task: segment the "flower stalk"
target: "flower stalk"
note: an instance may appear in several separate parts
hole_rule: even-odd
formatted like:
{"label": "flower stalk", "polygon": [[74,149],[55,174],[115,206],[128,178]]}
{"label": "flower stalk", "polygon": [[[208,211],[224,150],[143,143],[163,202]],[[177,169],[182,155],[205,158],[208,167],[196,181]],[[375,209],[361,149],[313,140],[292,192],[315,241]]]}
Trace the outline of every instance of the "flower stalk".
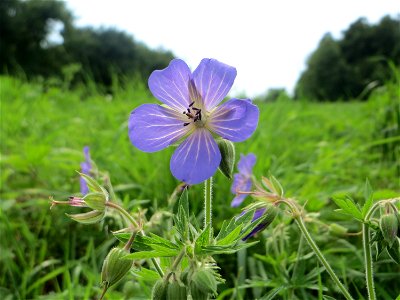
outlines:
{"label": "flower stalk", "polygon": [[[132,225],[137,228],[139,228],[139,225],[137,221],[123,208],[117,204],[109,201],[109,202],[106,203],[106,206],[110,207],[117,210],[120,213],[127,218]],[[151,258],[151,260],[155,267],[157,272],[159,273],[160,277],[164,277],[164,273],[161,268],[159,264],[155,258]],[[145,232],[142,230],[138,231],[144,236],[145,236]]]}
{"label": "flower stalk", "polygon": [[285,204],[290,208],[290,209],[297,224],[300,230],[304,236],[309,245],[312,249],[331,277],[344,296],[348,300],[353,300],[353,298],[348,291],[341,282],[324,256],[319,248],[315,242],[312,238],[304,223],[301,213],[297,207],[294,202],[289,199],[282,199],[278,201]]}
{"label": "flower stalk", "polygon": [[210,225],[210,233],[209,240],[211,240],[212,234],[212,184],[213,180],[211,176],[210,178],[205,181],[204,196],[204,207],[205,211],[204,222],[204,228],[205,228]]}

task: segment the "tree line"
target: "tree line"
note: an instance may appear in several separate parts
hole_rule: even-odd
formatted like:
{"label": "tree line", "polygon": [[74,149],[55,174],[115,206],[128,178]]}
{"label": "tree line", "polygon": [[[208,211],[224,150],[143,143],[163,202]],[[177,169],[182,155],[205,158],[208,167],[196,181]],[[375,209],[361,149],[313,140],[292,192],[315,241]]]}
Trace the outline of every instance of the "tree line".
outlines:
{"label": "tree line", "polygon": [[[110,87],[115,79],[133,76],[140,76],[145,80],[153,70],[165,68],[174,56],[170,51],[150,49],[145,45],[134,40],[132,36],[123,31],[113,28],[96,28],[92,27],[76,28],[73,15],[66,7],[64,1],[48,0],[1,0],[0,5],[0,72],[15,75],[22,74],[28,78],[40,75],[46,78],[58,77],[64,80],[79,82],[93,81],[105,87]],[[322,38],[317,48],[308,58],[305,71],[301,75],[296,85],[294,97],[324,101],[346,100],[356,98],[365,99],[372,88],[383,84],[393,76],[390,64],[400,67],[400,15],[396,17],[384,16],[378,24],[369,24],[365,18],[361,18],[350,25],[340,39],[335,39],[328,33]],[[270,90],[264,98],[272,101],[286,91],[278,88]]]}
{"label": "tree line", "polygon": [[365,18],[361,18],[350,25],[348,29],[344,31],[342,37],[336,40],[328,33],[322,38],[317,48],[308,58],[306,70],[301,75],[297,83],[295,91],[295,97],[300,98],[313,99],[321,101],[347,100],[356,98],[365,99],[373,87],[382,85],[393,77],[393,65],[398,68],[400,64],[400,14],[395,18],[388,16],[383,17],[378,24],[369,24]]}
{"label": "tree line", "polygon": [[116,76],[120,77],[139,76],[145,78],[154,70],[166,67],[174,55],[169,51],[150,49],[142,43],[136,42],[132,36],[115,28],[95,28],[91,27],[77,28],[74,24],[73,14],[67,9],[63,1],[49,0],[30,0],[26,1],[16,0],[2,0],[0,4],[0,72],[15,75],[22,74],[28,78],[36,76],[65,78],[73,76],[73,80],[79,82],[91,80],[106,87],[111,85]]}

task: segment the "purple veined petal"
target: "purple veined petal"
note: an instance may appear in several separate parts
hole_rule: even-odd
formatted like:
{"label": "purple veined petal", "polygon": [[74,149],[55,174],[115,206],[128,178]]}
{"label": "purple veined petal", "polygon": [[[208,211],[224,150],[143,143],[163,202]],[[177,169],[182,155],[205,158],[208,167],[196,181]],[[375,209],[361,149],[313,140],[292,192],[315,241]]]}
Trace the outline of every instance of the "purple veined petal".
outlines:
{"label": "purple veined petal", "polygon": [[[232,193],[236,195],[237,191],[248,192],[251,190],[252,183],[251,178],[241,175],[243,174],[234,174],[234,178],[231,190]],[[236,207],[240,205],[244,200],[247,196],[247,194],[237,194],[231,203],[231,207]]]}
{"label": "purple veined petal", "polygon": [[204,128],[197,128],[175,151],[171,159],[170,168],[173,175],[178,179],[188,184],[197,184],[213,176],[219,166],[221,159],[221,155],[217,144],[209,131]]}
{"label": "purple veined petal", "polygon": [[83,178],[84,177],[80,177],[80,191],[82,195],[86,195],[89,191],[89,189],[86,182]]}
{"label": "purple veined petal", "polygon": [[217,134],[224,138],[234,142],[244,141],[251,136],[257,127],[259,116],[259,111],[256,105],[252,104],[250,100],[231,99],[215,109],[210,116],[208,122],[208,127]]}
{"label": "purple veined petal", "polygon": [[173,59],[170,63],[168,67],[162,70],[157,70],[153,71],[149,78],[148,82],[149,88],[153,95],[162,102],[175,109],[181,112],[186,110],[191,102],[189,95],[189,84],[191,77],[191,71],[185,62],[179,59]]}
{"label": "purple veined petal", "polygon": [[235,68],[220,62],[214,59],[203,59],[193,73],[193,79],[197,90],[202,97],[205,106],[208,112],[220,103],[228,93],[232,86],[237,74],[237,72]]}
{"label": "purple veined petal", "polygon": [[154,104],[143,104],[132,111],[128,122],[129,136],[130,140],[134,146],[145,152],[154,152],[163,149],[177,141],[189,132],[193,127],[193,122],[187,126],[182,125],[186,122],[183,115],[169,108]]}
{"label": "purple veined petal", "polygon": [[252,153],[247,154],[249,155],[245,155],[241,154],[241,157],[237,165],[238,169],[241,174],[243,174],[248,177],[251,177],[252,173],[252,170],[256,162],[256,156]]}

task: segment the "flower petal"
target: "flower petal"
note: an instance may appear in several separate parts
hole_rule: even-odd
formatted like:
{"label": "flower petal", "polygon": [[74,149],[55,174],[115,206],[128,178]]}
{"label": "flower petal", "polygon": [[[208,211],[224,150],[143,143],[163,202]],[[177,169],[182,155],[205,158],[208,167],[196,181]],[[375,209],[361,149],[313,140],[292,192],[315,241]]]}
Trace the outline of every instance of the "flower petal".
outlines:
{"label": "flower petal", "polygon": [[241,157],[237,165],[238,169],[241,174],[243,174],[248,177],[251,177],[252,173],[252,170],[256,162],[256,156],[252,153],[247,154],[249,155],[245,155],[241,154]]}
{"label": "flower petal", "polygon": [[252,104],[250,100],[231,99],[215,109],[209,118],[208,125],[210,129],[222,137],[234,142],[239,142],[245,140],[251,136],[257,127],[259,116],[259,111],[256,105]]}
{"label": "flower petal", "polygon": [[[243,192],[249,192],[251,188],[252,184],[251,178],[242,175],[237,173],[238,174],[234,174],[234,178],[231,190],[232,193],[235,194],[240,191]],[[247,194],[237,194],[231,203],[231,207],[236,207],[240,205],[244,200],[247,196]]]}
{"label": "flower petal", "polygon": [[203,59],[199,65],[193,73],[193,79],[197,90],[200,94],[204,102],[205,108],[209,111],[220,103],[228,93],[231,88],[236,77],[237,73],[235,68],[220,62],[214,59]]}
{"label": "flower petal", "polygon": [[143,104],[132,111],[128,123],[129,133],[129,137],[133,145],[145,152],[154,152],[163,149],[177,141],[190,131],[193,125],[183,126],[185,121],[181,115],[173,110],[156,104]]}
{"label": "flower petal", "polygon": [[157,70],[153,71],[149,78],[148,83],[150,90],[155,97],[167,105],[176,109],[179,111],[185,111],[190,103],[189,92],[189,82],[191,78],[191,71],[185,62],[179,59],[173,59],[170,63],[168,67],[162,70]]}
{"label": "flower petal", "polygon": [[199,128],[194,131],[176,150],[171,158],[170,167],[172,174],[178,179],[188,184],[197,184],[209,178],[214,175],[221,161],[221,155],[216,142],[209,131],[204,128]]}

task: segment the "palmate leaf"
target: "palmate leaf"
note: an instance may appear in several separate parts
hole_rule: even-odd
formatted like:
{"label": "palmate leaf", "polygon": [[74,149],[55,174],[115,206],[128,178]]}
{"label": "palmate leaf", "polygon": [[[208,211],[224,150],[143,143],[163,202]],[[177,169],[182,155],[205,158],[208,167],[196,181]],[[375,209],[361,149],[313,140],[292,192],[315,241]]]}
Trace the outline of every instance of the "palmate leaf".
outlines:
{"label": "palmate leaf", "polygon": [[334,197],[333,200],[341,209],[340,211],[344,213],[352,216],[356,219],[360,221],[363,221],[363,216],[359,208],[358,207],[350,197],[346,196],[342,197]]}
{"label": "palmate leaf", "polygon": [[175,250],[170,250],[172,249],[166,250],[165,248],[162,250],[142,251],[132,253],[125,256],[124,257],[124,258],[136,260],[137,259],[155,258],[158,257],[169,257],[176,256],[179,252]]}
{"label": "palmate leaf", "polygon": [[173,219],[174,219],[174,224],[181,238],[181,240],[186,240],[188,239],[189,229],[189,211],[188,196],[188,192],[186,187],[184,191],[183,191],[179,200],[178,206],[178,210],[176,214]]}

